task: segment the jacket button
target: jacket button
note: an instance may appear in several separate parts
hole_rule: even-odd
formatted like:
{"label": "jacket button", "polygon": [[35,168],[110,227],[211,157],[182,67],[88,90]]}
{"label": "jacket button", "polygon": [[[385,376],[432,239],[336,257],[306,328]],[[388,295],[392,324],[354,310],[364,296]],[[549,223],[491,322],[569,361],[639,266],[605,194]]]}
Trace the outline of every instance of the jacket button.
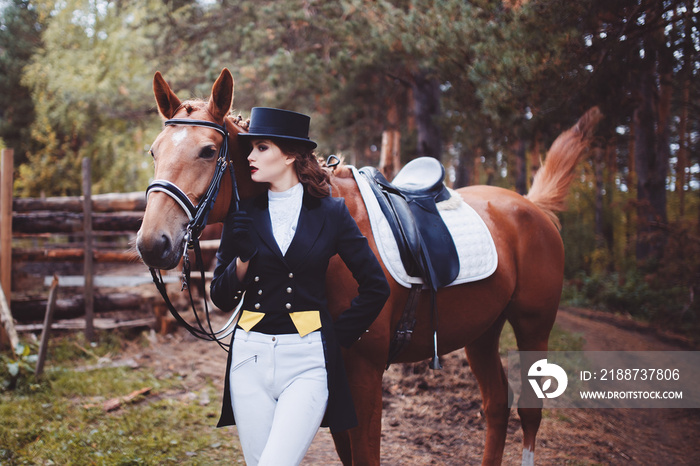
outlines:
{"label": "jacket button", "polygon": [[260,277],[259,276],[255,276],[254,279],[255,282],[259,282],[260,281]]}
{"label": "jacket button", "polygon": [[261,306],[260,303],[256,303],[254,306],[256,310],[260,309]]}
{"label": "jacket button", "polygon": [[291,309],[292,307],[293,306],[289,303],[286,303],[285,305],[286,309]]}
{"label": "jacket button", "polygon": [[258,291],[258,295],[262,295],[263,291],[264,290],[260,289]]}
{"label": "jacket button", "polygon": [[294,278],[294,274],[290,272],[288,276],[290,278]]}
{"label": "jacket button", "polygon": [[289,286],[286,290],[287,293],[290,294],[292,293],[292,288],[290,287]]}

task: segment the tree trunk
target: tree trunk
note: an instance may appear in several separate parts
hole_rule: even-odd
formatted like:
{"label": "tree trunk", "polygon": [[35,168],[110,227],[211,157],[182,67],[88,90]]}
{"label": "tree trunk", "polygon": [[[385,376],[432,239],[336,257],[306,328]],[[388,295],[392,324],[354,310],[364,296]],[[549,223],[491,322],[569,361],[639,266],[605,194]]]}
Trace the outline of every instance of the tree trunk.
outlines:
{"label": "tree trunk", "polygon": [[689,101],[689,90],[690,84],[689,80],[684,80],[683,84],[682,95],[681,113],[678,131],[679,133],[679,147],[677,155],[676,178],[676,188],[679,198],[679,217],[683,217],[685,213],[685,187],[687,182],[686,169],[688,165],[687,148],[688,141],[687,134],[688,109]]}
{"label": "tree trunk", "polygon": [[595,203],[594,226],[596,248],[602,248],[604,244],[604,222],[603,218],[604,206],[604,196],[603,163],[603,155],[604,153],[602,148],[597,147],[593,149],[595,189]]}
{"label": "tree trunk", "polygon": [[382,143],[380,155],[379,169],[390,182],[395,176],[401,168],[400,153],[400,137],[398,111],[396,102],[392,99],[388,104],[389,108],[387,114],[386,127],[382,134]]}
{"label": "tree trunk", "polygon": [[641,78],[640,89],[640,101],[634,113],[635,125],[635,164],[637,179],[637,229],[636,256],[638,261],[643,262],[652,256],[653,250],[651,237],[653,233],[652,226],[654,224],[655,216],[651,206],[650,198],[652,189],[652,181],[649,172],[654,169],[655,133],[654,129],[655,121],[653,108],[654,88],[654,77],[651,71],[647,71]]}
{"label": "tree trunk", "polygon": [[516,160],[515,184],[516,192],[522,195],[527,194],[527,174],[526,151],[526,145],[524,139],[519,139],[515,152]]}
{"label": "tree trunk", "polygon": [[465,187],[473,184],[473,174],[472,170],[474,163],[474,159],[468,150],[463,150],[460,154],[458,163],[456,167],[455,182],[453,187],[455,188]]}
{"label": "tree trunk", "polygon": [[540,168],[541,164],[541,147],[542,137],[539,131],[538,131],[534,138],[532,150],[530,152],[530,169],[529,186],[531,187],[534,177]]}
{"label": "tree trunk", "polygon": [[[605,179],[604,188],[607,194],[604,198],[603,212],[612,212],[612,206],[617,203],[616,194],[617,188],[615,184],[615,175],[619,172],[617,164],[617,141],[614,139],[608,139],[605,150],[605,165],[607,170]],[[613,258],[615,249],[614,235],[615,231],[611,215],[603,218],[603,234],[606,245],[610,253],[610,257]],[[610,260],[611,271],[614,271],[614,260]]]}
{"label": "tree trunk", "polygon": [[[679,126],[679,139],[678,162],[676,172],[676,187],[678,191],[679,199],[679,215],[682,219],[685,213],[685,187],[689,181],[686,171],[689,165],[688,156],[689,135],[688,132],[688,116],[690,101],[690,93],[691,81],[693,78],[693,69],[696,63],[694,59],[695,46],[693,38],[693,22],[684,20],[683,63],[680,75],[682,80],[681,111]],[[685,2],[685,8],[692,7],[692,2]]]}
{"label": "tree trunk", "polygon": [[[640,80],[640,101],[634,115],[635,121],[635,162],[637,174],[637,235],[636,256],[640,265],[646,265],[661,258],[667,240],[666,180],[668,160],[668,114],[670,103],[670,82],[664,81],[670,79],[665,69],[665,58],[659,61],[659,70],[662,85],[660,89],[656,87],[656,79],[655,66],[656,54],[650,46],[647,50],[647,69],[642,72]],[[658,95],[658,106],[653,105]]]}
{"label": "tree trunk", "polygon": [[441,112],[440,105],[440,89],[438,80],[428,70],[421,70],[413,76],[412,90],[414,106],[414,112],[417,128],[417,155],[433,157],[440,160],[442,151],[442,144],[439,125],[437,120],[440,116]]}

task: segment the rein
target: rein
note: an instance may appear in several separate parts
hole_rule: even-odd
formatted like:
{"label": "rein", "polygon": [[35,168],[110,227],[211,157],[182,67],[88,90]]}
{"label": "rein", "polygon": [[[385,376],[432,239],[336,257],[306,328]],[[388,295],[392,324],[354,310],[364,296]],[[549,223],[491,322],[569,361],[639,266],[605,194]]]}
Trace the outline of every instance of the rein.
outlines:
{"label": "rein", "polygon": [[[174,318],[194,336],[204,340],[215,341],[227,352],[231,345],[221,342],[236,329],[232,324],[238,315],[238,308],[227,322],[219,331],[214,331],[210,318],[209,307],[207,302],[205,284],[205,274],[199,239],[220,190],[222,178],[228,167],[231,176],[233,195],[229,211],[237,210],[240,202],[233,165],[228,152],[228,133],[226,126],[204,120],[170,119],[164,122],[166,126],[194,126],[211,128],[223,135],[223,142],[219,151],[214,175],[204,196],[195,207],[183,190],[170,181],[159,179],[152,182],[146,190],[146,200],[153,191],[165,193],[177,202],[187,215],[189,220],[186,229],[184,241],[182,281],[182,290],[187,289],[197,326],[190,325],[180,314],[170,301],[160,270],[149,268],[154,282]],[[200,295],[204,297],[205,326],[196,309],[190,285],[191,270],[188,253],[190,249],[194,250],[196,267],[200,269],[201,277]]]}

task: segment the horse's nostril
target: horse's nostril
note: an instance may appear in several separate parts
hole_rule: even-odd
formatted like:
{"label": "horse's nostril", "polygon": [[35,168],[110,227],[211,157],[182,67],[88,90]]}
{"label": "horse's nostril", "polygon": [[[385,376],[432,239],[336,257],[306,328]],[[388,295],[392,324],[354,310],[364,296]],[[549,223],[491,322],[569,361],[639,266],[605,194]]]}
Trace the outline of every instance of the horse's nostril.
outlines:
{"label": "horse's nostril", "polygon": [[172,243],[168,235],[164,234],[162,234],[158,246],[161,252],[161,257],[164,258],[168,257],[171,253]]}
{"label": "horse's nostril", "polygon": [[150,267],[162,269],[170,269],[177,265],[179,260],[178,253],[175,249],[175,244],[171,235],[166,232],[160,232],[152,235],[139,234],[136,243],[137,249],[144,263]]}

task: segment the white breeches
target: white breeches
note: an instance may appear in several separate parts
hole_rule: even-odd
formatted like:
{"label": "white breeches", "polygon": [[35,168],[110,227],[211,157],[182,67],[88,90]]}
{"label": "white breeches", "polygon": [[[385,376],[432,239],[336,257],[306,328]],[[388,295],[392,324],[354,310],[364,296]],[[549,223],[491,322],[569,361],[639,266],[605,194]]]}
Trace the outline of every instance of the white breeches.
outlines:
{"label": "white breeches", "polygon": [[230,379],[232,405],[241,444],[247,465],[251,466],[284,465],[297,465],[301,463],[320,425],[326,409],[328,398],[327,377],[321,332],[317,331],[300,338],[299,334],[270,335],[237,329],[233,340]]}

